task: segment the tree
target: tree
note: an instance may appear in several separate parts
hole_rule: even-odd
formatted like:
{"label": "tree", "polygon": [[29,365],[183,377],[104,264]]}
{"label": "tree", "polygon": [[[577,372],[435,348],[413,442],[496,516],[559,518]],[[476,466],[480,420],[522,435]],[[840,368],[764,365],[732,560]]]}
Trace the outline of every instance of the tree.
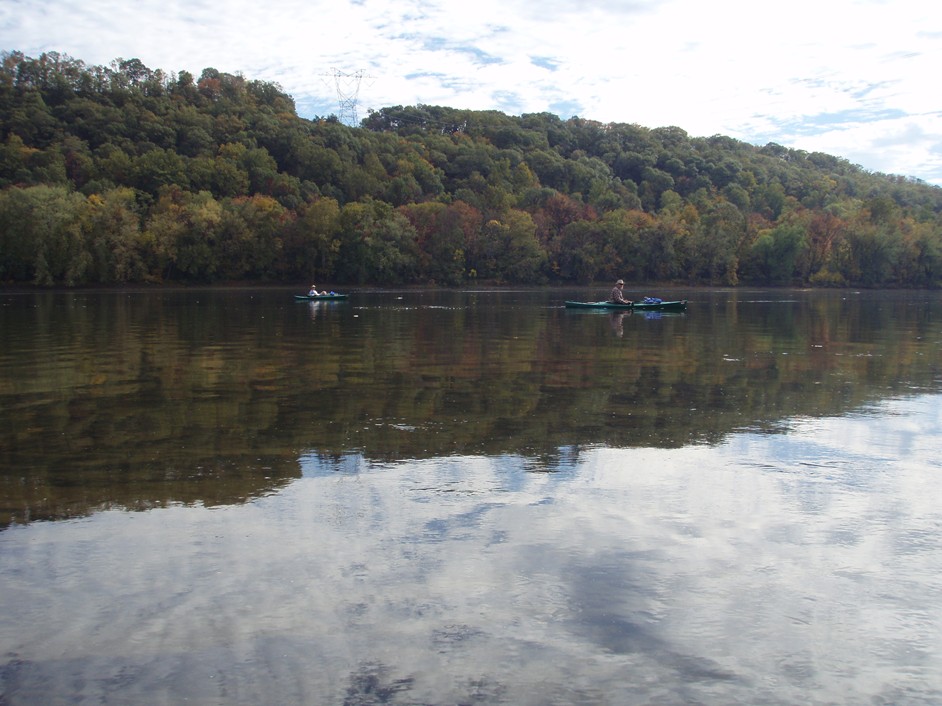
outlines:
{"label": "tree", "polygon": [[152,242],[162,278],[202,281],[215,280],[219,266],[216,250],[218,231],[222,218],[222,206],[207,192],[192,194],[176,188],[170,188],[163,191],[144,228],[146,239]]}
{"label": "tree", "polygon": [[340,208],[336,199],[320,197],[306,204],[299,211],[299,218],[285,236],[285,262],[286,274],[312,280],[324,280],[333,276],[340,245],[339,235],[340,229]]}
{"label": "tree", "polygon": [[536,237],[536,226],[528,213],[511,208],[499,221],[495,219],[485,223],[480,240],[470,258],[472,266],[482,277],[491,277],[504,281],[511,281],[532,284],[539,283],[542,279],[542,267],[546,256]]}
{"label": "tree", "polygon": [[[292,220],[291,212],[270,196],[256,194],[251,196],[225,200],[221,204],[221,215],[212,223],[206,223],[211,228],[215,228],[216,272],[225,280],[256,279],[269,279],[276,275],[276,264],[282,253],[286,231]],[[212,218],[217,216],[213,208]],[[205,211],[206,215],[210,217],[209,211]]]}
{"label": "tree", "polygon": [[857,223],[846,235],[845,240],[849,248],[849,257],[844,275],[848,281],[867,287],[886,285],[891,283],[891,274],[898,270],[896,258],[900,248],[899,232],[893,226],[868,223]]}
{"label": "tree", "polygon": [[785,285],[790,284],[795,276],[798,262],[807,245],[804,227],[798,224],[785,223],[759,233],[748,254],[744,266],[751,274],[753,281],[757,284]]}
{"label": "tree", "polygon": [[712,284],[735,285],[738,281],[739,247],[746,234],[744,217],[736,207],[727,202],[719,202],[702,217],[696,249],[696,276]]}
{"label": "tree", "polygon": [[85,283],[90,257],[84,246],[80,224],[79,213],[85,198],[63,187],[42,185],[33,187],[7,189],[0,192],[0,280],[26,282],[49,286],[56,284],[74,285]]}
{"label": "tree", "polygon": [[465,270],[465,235],[455,218],[449,218],[450,210],[448,205],[438,202],[428,202],[403,206],[399,209],[416,231],[419,262],[419,276],[426,281],[455,285],[463,281]]}
{"label": "tree", "polygon": [[31,157],[37,150],[26,146],[22,138],[14,133],[10,133],[0,149],[0,187],[11,185],[28,185],[32,180],[28,165]]}
{"label": "tree", "polygon": [[[197,80],[186,71],[171,77],[132,58],[94,67],[53,52],[34,58],[6,51],[0,57],[0,181],[6,215],[0,276],[8,281],[95,283],[158,277],[203,280],[225,277],[347,276],[348,281],[407,281],[457,283],[478,275],[508,281],[579,281],[616,274],[648,281],[686,276],[690,281],[734,285],[738,280],[863,285],[937,286],[942,190],[909,178],[869,173],[842,159],[771,144],[761,148],[727,137],[690,138],[680,127],[654,128],[540,114],[520,116],[425,105],[374,110],[358,129],[330,117],[308,121],[297,117],[293,100],[277,85],[205,68]],[[15,223],[13,213],[39,214],[35,222]],[[64,191],[28,192],[30,186],[61,187]],[[62,212],[41,214],[37,201]]]}
{"label": "tree", "polygon": [[170,150],[157,148],[146,152],[132,161],[132,168],[135,186],[143,191],[156,196],[162,187],[187,187],[189,183],[185,159],[175,152]]}
{"label": "tree", "polygon": [[657,210],[660,198],[663,193],[674,188],[675,182],[671,175],[659,169],[652,167],[645,167],[642,171],[641,191],[640,195],[643,207],[646,211],[653,212]]}
{"label": "tree", "polygon": [[914,286],[923,287],[938,287],[942,282],[942,233],[936,223],[926,222],[916,222],[910,219],[903,222],[902,239],[896,265],[895,279],[900,282],[910,283]]}
{"label": "tree", "polygon": [[339,279],[358,283],[379,282],[386,284],[399,284],[411,281],[418,269],[419,255],[416,244],[417,234],[407,218],[388,204],[371,200],[348,204],[342,207],[339,218],[340,223],[337,274]]}
{"label": "tree", "polygon": [[559,245],[554,243],[559,239],[566,227],[573,222],[589,218],[589,213],[582,203],[566,195],[553,191],[548,191],[541,207],[536,210],[533,217],[537,227],[537,236],[542,246],[549,251],[555,250]]}
{"label": "tree", "polygon": [[832,265],[837,244],[843,239],[847,224],[845,220],[829,212],[812,214],[806,228],[808,243],[808,262],[806,272],[809,279],[822,272],[828,272],[834,269]]}
{"label": "tree", "polygon": [[87,282],[108,284],[147,281],[152,275],[152,268],[155,264],[153,251],[142,232],[134,191],[125,187],[89,196],[85,202],[80,216],[85,248],[90,257],[87,273]]}
{"label": "tree", "polygon": [[581,220],[568,224],[558,238],[558,245],[553,263],[553,273],[562,279],[587,285],[599,278],[601,271],[605,269],[604,254],[604,232],[598,223]]}

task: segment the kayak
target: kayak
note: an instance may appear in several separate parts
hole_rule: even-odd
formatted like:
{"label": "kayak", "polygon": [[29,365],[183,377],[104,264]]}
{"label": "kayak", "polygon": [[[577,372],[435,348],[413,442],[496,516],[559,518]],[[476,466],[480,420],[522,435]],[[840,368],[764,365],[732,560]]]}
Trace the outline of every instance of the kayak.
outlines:
{"label": "kayak", "polygon": [[349,295],[332,293],[328,294],[311,295],[307,294],[301,295],[294,295],[295,300],[344,300],[348,298]]}
{"label": "kayak", "polygon": [[565,303],[566,308],[580,308],[597,309],[620,310],[631,310],[682,311],[686,309],[687,304],[687,300],[678,300],[674,301],[662,301],[650,302],[640,301],[624,304],[607,301],[589,302],[567,301]]}

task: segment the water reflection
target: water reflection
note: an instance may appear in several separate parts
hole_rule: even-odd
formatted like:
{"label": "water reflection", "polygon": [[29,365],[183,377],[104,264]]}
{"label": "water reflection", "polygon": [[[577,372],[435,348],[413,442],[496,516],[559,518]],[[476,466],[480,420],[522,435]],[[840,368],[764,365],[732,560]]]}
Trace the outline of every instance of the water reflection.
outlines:
{"label": "water reflection", "polygon": [[242,703],[786,704],[803,703],[933,703],[942,698],[942,618],[935,607],[942,592],[942,553],[930,538],[942,525],[935,487],[942,449],[942,406],[937,395],[889,402],[867,414],[800,419],[783,434],[739,433],[718,444],[675,448],[590,448],[562,455],[552,471],[525,472],[519,455],[470,455],[388,461],[354,453],[332,458],[307,449],[297,460],[303,474],[272,495],[214,509],[174,506],[136,513],[106,511],[84,520],[13,527],[0,535],[0,572],[6,584],[0,600],[0,637],[7,658],[0,677],[9,704],[54,701]]}
{"label": "water reflection", "polygon": [[0,528],[15,522],[74,517],[110,507],[145,508],[177,503],[237,503],[272,492],[300,475],[299,451],[341,457],[357,452],[370,462],[480,455],[522,457],[527,465],[552,469],[562,450],[616,447],[682,448],[691,444],[718,444],[741,430],[781,433],[795,417],[843,414],[892,396],[939,390],[942,353],[937,294],[698,291],[685,315],[652,317],[572,311],[559,306],[567,294],[555,291],[354,293],[346,302],[295,302],[289,291],[236,289],[108,293],[93,292],[4,295],[0,315],[5,340],[0,359]]}
{"label": "water reflection", "polygon": [[629,313],[616,311],[609,314],[611,328],[614,335],[620,338],[624,337],[624,320],[625,316],[630,315]]}

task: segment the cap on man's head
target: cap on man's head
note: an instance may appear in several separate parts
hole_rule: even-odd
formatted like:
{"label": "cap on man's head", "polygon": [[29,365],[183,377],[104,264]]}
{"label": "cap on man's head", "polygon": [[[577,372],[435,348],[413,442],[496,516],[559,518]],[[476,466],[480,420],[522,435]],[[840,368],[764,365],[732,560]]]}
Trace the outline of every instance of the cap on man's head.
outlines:
{"label": "cap on man's head", "polygon": [[623,285],[624,283],[625,282],[621,279],[618,279],[616,283],[618,285]]}

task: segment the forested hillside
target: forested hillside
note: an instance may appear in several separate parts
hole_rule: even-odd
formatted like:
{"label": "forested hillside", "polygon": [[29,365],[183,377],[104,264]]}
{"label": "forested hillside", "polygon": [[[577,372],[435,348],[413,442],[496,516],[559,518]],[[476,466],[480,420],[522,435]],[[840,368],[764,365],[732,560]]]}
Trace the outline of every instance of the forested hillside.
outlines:
{"label": "forested hillside", "polygon": [[356,129],[333,119],[299,119],[293,100],[276,85],[206,68],[198,78],[184,71],[173,77],[133,59],[96,67],[54,52],[34,58],[6,51],[0,57],[0,282],[66,286],[139,282],[300,281],[336,284],[459,284],[475,280],[527,284],[607,281],[774,285],[935,287],[942,281],[942,190],[908,178],[869,173],[835,156],[788,149],[772,143],[759,148],[724,136],[690,137],[682,128],[603,123],[542,113],[519,116],[432,106],[390,107],[369,114]]}

